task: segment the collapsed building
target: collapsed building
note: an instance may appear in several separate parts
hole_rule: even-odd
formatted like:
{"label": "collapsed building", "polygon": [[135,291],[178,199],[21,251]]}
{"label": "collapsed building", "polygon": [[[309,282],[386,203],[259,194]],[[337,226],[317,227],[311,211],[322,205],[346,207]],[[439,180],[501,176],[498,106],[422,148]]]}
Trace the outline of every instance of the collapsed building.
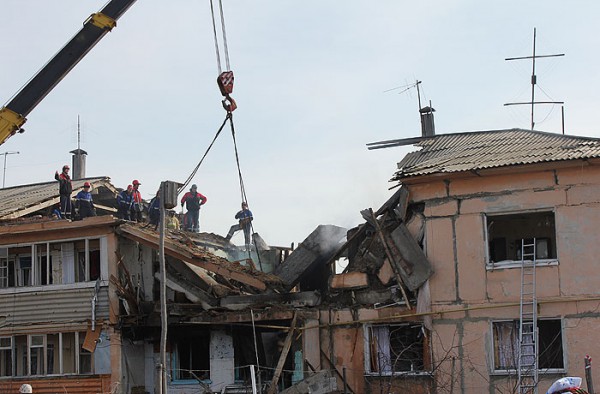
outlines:
{"label": "collapsed building", "polygon": [[[535,243],[537,251],[532,257],[537,274],[535,306],[539,349],[535,357],[538,387],[548,387],[556,377],[583,374],[583,356],[597,351],[592,329],[599,321],[593,256],[599,252],[592,229],[598,215],[600,140],[515,129],[486,132],[429,136],[417,142],[421,149],[404,157],[393,180],[397,189],[380,208],[360,211],[364,222],[353,229],[321,224],[295,248],[271,247],[262,241],[249,253],[218,235],[167,231],[165,245],[168,327],[168,392],[173,393],[206,392],[325,393],[446,393],[514,392],[519,385],[517,358],[522,287],[523,239]],[[27,190],[45,191],[45,183],[0,190],[0,391],[15,392],[22,383],[31,383],[36,393],[150,393],[158,391],[160,357],[159,235],[152,227],[117,219],[110,215],[115,191],[107,178],[88,178],[97,192],[94,198],[105,214],[73,222],[48,218],[45,210],[58,198],[56,183],[48,183],[48,192],[30,193],[25,201],[7,198]],[[73,182],[76,190],[84,179]]]}

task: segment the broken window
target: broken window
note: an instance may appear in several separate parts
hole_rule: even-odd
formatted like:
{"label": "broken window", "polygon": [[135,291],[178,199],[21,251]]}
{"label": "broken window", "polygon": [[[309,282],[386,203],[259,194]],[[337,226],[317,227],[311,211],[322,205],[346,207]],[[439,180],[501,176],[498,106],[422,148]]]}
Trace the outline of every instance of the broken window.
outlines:
{"label": "broken window", "polygon": [[555,219],[554,212],[526,212],[522,213],[499,215],[486,215],[488,250],[488,264],[496,265],[521,261],[522,251],[522,243],[529,244],[535,243],[536,247],[535,255],[537,261],[552,261],[557,259],[556,244]]}
{"label": "broken window", "polygon": [[175,352],[173,356],[173,380],[192,380],[196,381],[205,380],[210,378],[210,370],[209,347],[210,339],[208,335],[187,336],[178,336],[178,340],[175,346]]}
{"label": "broken window", "polygon": [[425,342],[424,327],[420,324],[404,324],[400,325],[382,325],[366,326],[366,338],[367,342],[365,362],[366,368],[366,373],[377,375],[391,375],[397,373],[416,373],[425,371]]}
{"label": "broken window", "polygon": [[[560,370],[564,369],[564,363],[562,337],[562,327],[560,319],[537,320],[538,332],[538,370]],[[517,367],[517,357],[519,350],[519,319],[514,321],[492,322],[494,344],[494,371],[504,371],[515,370]]]}

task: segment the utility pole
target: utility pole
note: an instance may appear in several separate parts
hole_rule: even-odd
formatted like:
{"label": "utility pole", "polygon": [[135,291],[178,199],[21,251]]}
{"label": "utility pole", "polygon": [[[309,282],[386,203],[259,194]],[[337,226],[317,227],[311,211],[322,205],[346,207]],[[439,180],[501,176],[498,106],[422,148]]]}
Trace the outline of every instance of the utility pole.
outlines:
{"label": "utility pole", "polygon": [[14,154],[20,154],[20,152],[18,151],[8,151],[6,152],[0,154],[0,155],[4,155],[4,161],[3,180],[3,184],[2,188],[6,187],[5,186],[6,165],[7,159],[7,155]]}
{"label": "utility pole", "polygon": [[505,103],[504,106],[517,105],[531,105],[531,130],[533,130],[535,125],[534,116],[534,111],[535,105],[540,104],[565,104],[561,100],[560,102],[548,101],[535,101],[535,86],[537,83],[537,77],[535,73],[536,59],[538,58],[557,57],[564,56],[564,54],[542,55],[536,55],[536,28],[534,28],[533,35],[533,51],[532,56],[505,58],[506,61],[529,59],[532,59],[531,91],[531,102],[521,102]]}
{"label": "utility pole", "polygon": [[177,189],[179,184],[171,181],[161,181],[159,196],[160,200],[159,245],[160,284],[161,328],[160,355],[160,385],[159,394],[167,394],[167,387],[168,383],[167,374],[168,367],[166,350],[167,340],[168,315],[166,297],[166,263],[164,254],[165,234],[165,209],[173,209],[177,204]]}

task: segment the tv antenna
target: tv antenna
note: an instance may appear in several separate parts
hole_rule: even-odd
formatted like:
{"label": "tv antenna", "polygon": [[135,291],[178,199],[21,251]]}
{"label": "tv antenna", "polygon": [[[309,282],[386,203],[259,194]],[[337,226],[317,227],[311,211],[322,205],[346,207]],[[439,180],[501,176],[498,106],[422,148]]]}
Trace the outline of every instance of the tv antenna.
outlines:
{"label": "tv antenna", "polygon": [[[532,56],[505,58],[506,61],[532,59],[531,91],[531,102],[519,102],[505,103],[504,106],[517,105],[531,105],[531,130],[533,130],[535,125],[534,118],[534,113],[535,105],[542,104],[564,104],[564,101],[535,101],[535,86],[537,82],[537,77],[535,73],[536,59],[540,58],[557,57],[564,56],[564,54],[542,55],[536,55],[536,29],[534,26],[533,35],[533,51]],[[564,133],[564,118],[563,120],[563,135]],[[564,117],[564,111],[563,114]]]}

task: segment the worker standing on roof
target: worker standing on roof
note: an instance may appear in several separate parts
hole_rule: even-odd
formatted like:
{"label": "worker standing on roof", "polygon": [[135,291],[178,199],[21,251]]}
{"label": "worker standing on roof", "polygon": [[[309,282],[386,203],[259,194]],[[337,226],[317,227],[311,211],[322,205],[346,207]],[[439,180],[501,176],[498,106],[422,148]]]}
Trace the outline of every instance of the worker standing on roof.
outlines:
{"label": "worker standing on roof", "polygon": [[140,191],[138,190],[141,183],[137,180],[133,180],[132,185],[132,204],[130,212],[131,218],[132,221],[141,222],[143,221],[142,216],[143,204],[143,200]]}
{"label": "worker standing on roof", "polygon": [[95,208],[93,203],[92,194],[90,191],[91,185],[87,180],[84,184],[83,189],[76,196],[76,206],[79,213],[80,220],[89,217],[96,216]]}
{"label": "worker standing on roof", "polygon": [[70,168],[68,165],[64,165],[60,174],[56,170],[55,174],[55,178],[59,183],[60,207],[60,211],[63,218],[70,219],[71,215],[72,208],[71,203],[72,185],[71,180],[69,173]]}
{"label": "worker standing on roof", "polygon": [[126,190],[120,192],[117,197],[118,213],[118,218],[126,220],[131,220],[131,216],[130,212],[132,208],[133,200],[133,185],[128,185]]}
{"label": "worker standing on roof", "polygon": [[248,204],[245,202],[241,202],[241,210],[236,213],[235,218],[239,220],[238,224],[232,225],[226,237],[226,239],[229,241],[236,231],[243,230],[245,239],[245,244],[248,251],[251,243],[251,231],[253,216],[252,212],[248,208]]}
{"label": "worker standing on roof", "polygon": [[160,219],[160,190],[158,190],[154,198],[152,198],[149,204],[148,209],[149,223],[158,227],[158,226]]}
{"label": "worker standing on roof", "polygon": [[193,184],[189,192],[188,192],[182,197],[181,201],[182,209],[185,203],[185,205],[188,211],[187,214],[186,226],[188,231],[195,232],[199,232],[199,211],[201,206],[207,202],[207,198],[202,194],[197,192],[197,185]]}

